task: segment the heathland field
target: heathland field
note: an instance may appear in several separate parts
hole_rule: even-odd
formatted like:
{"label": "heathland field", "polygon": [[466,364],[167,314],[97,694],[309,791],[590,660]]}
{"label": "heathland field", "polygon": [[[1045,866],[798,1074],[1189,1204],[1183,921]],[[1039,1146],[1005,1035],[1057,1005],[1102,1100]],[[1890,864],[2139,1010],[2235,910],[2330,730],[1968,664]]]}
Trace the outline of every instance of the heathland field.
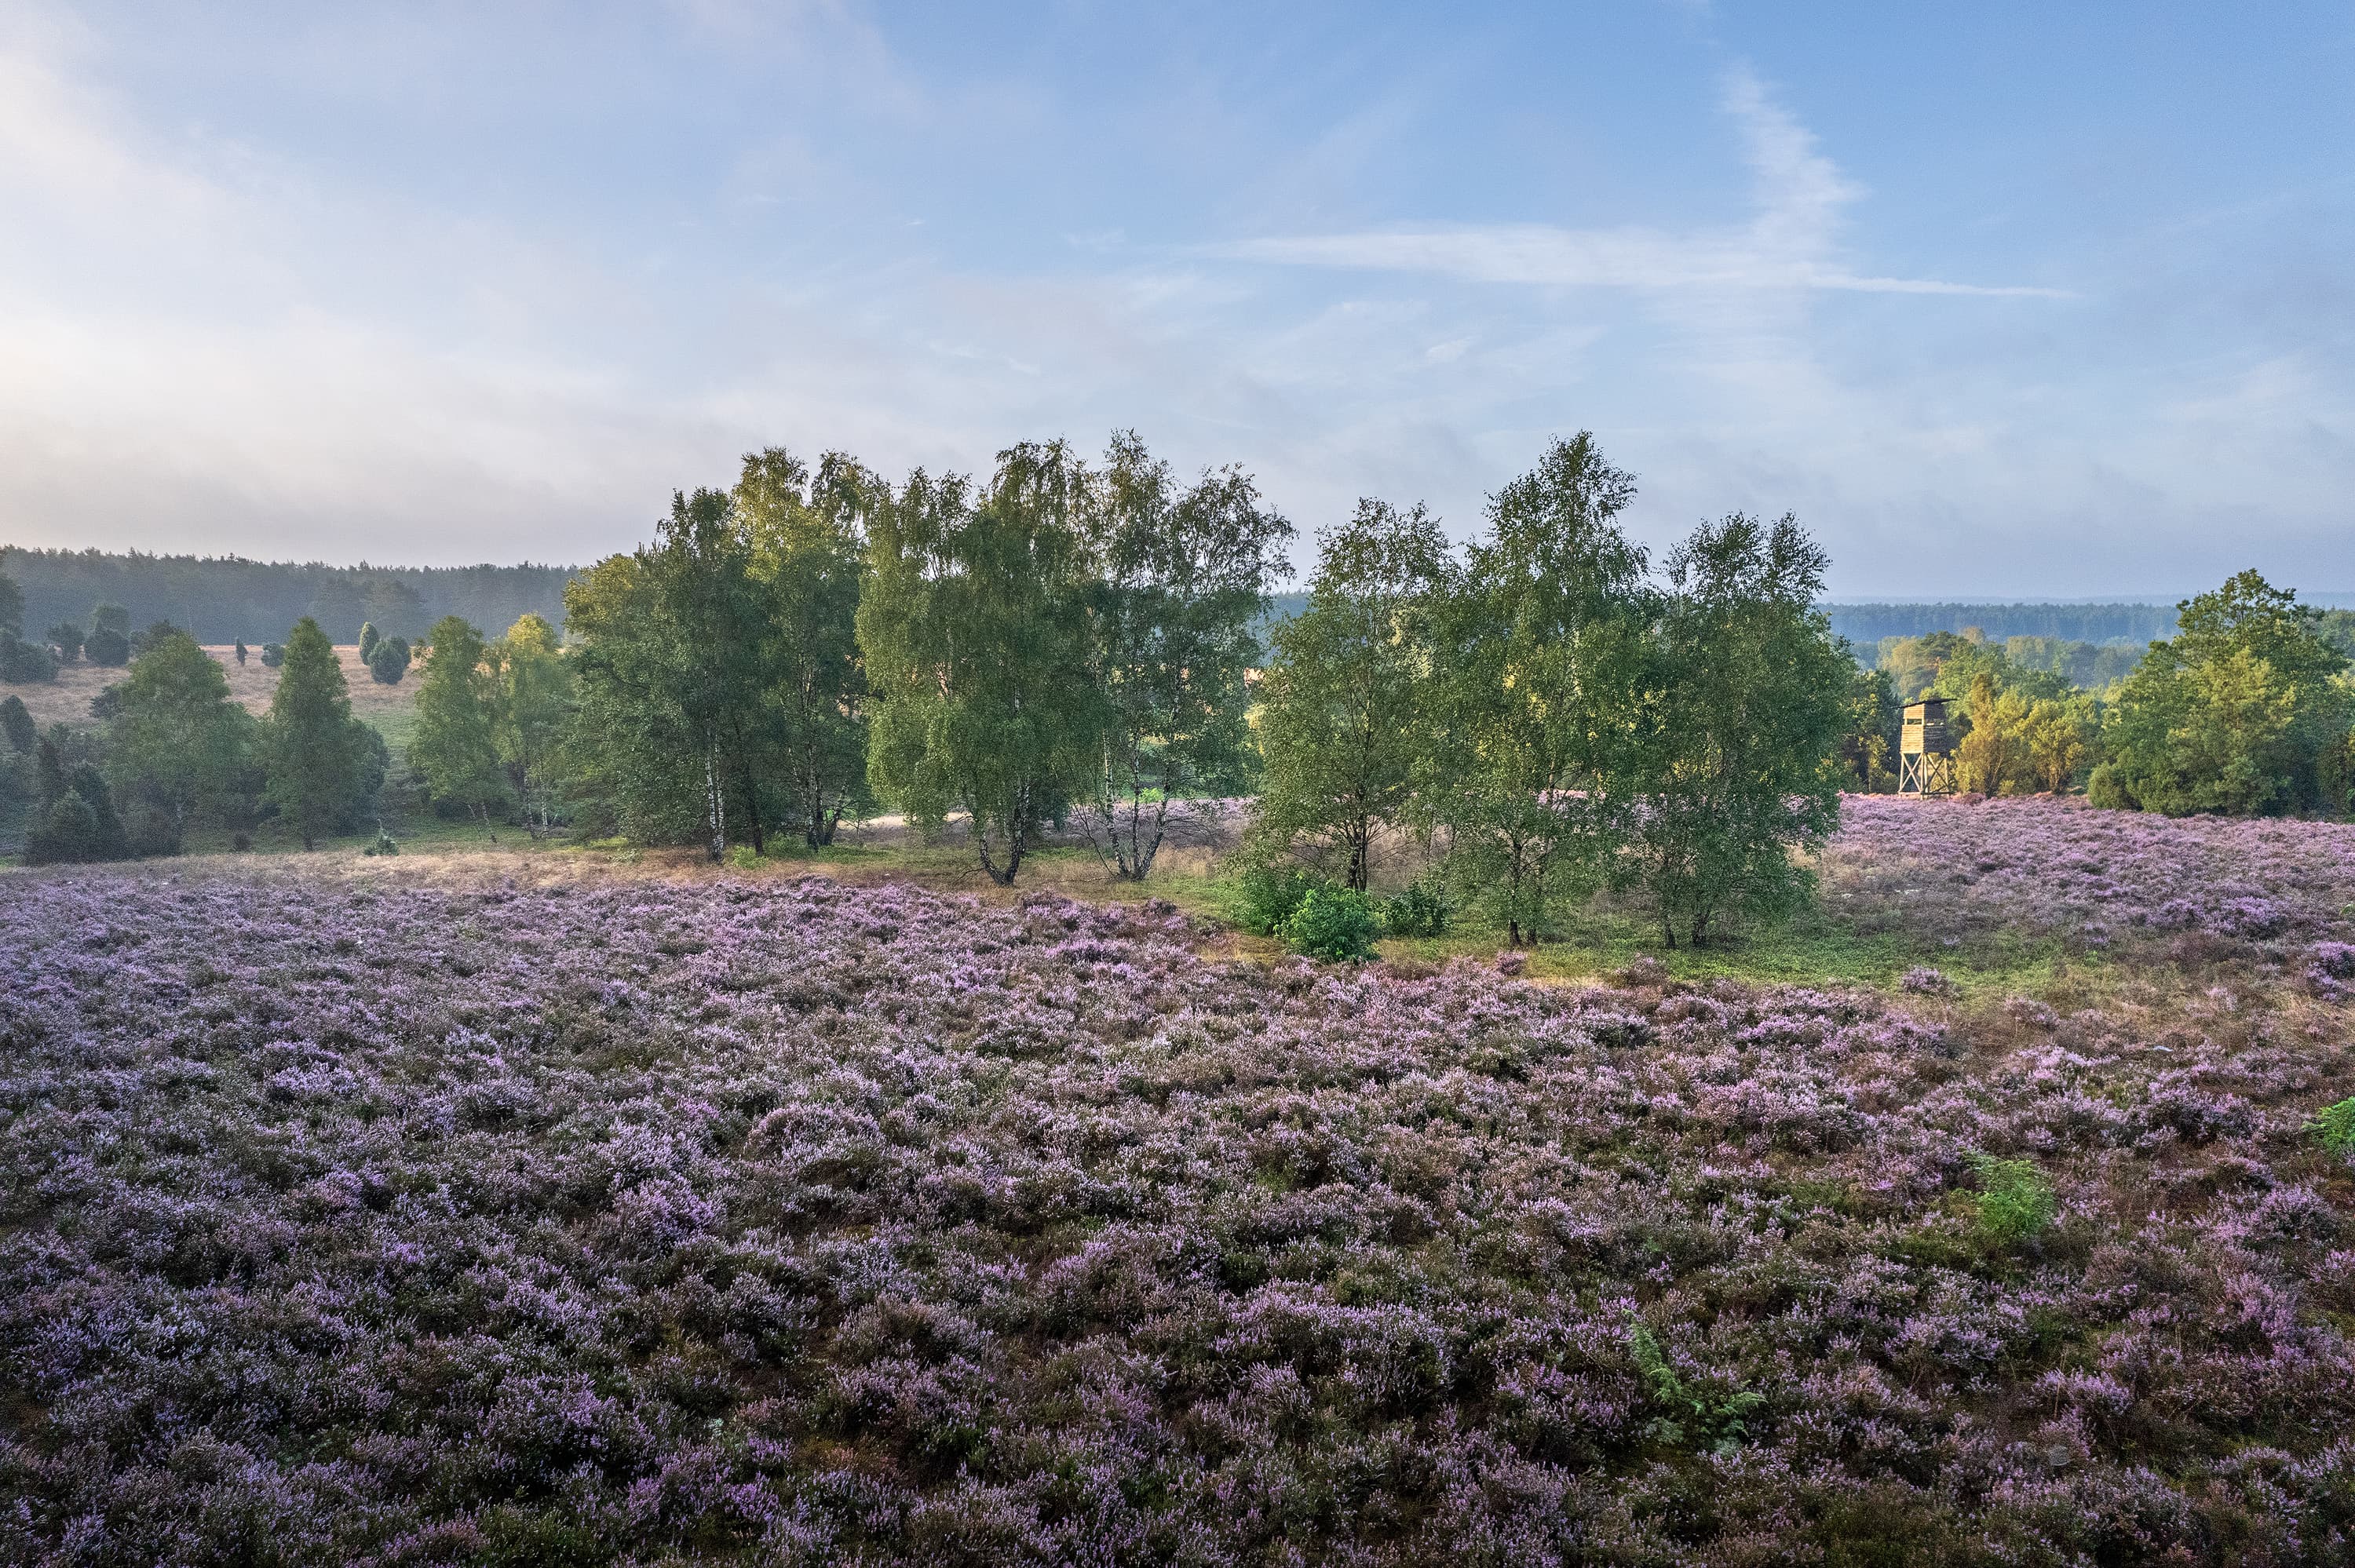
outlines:
{"label": "heathland field", "polygon": [[[54,681],[0,685],[0,694],[18,696],[43,729],[57,722],[80,729],[94,725],[90,705],[107,685],[123,680],[125,670],[76,662],[61,665]],[[386,686],[374,681],[354,645],[336,648],[355,715],[384,731],[389,743],[403,743],[413,726],[413,706],[419,683],[414,673],[399,683]],[[250,648],[247,662],[239,665],[231,644],[204,649],[224,670],[232,700],[256,716],[267,714],[281,672],[262,664],[259,647]]]}
{"label": "heathland field", "polygon": [[165,862],[9,875],[0,907],[0,1541],[8,1561],[1014,1563],[2331,1563],[2355,1554],[2355,1110],[2350,1035],[2355,829],[2305,822],[2175,821],[2040,801],[1850,802],[1824,863],[1824,903],[1797,935],[1661,963],[1609,921],[1534,957],[1393,941],[1374,965],[1319,967],[1227,930],[1198,877],[1187,904],[912,886],[878,857],[709,871],[575,852]]}

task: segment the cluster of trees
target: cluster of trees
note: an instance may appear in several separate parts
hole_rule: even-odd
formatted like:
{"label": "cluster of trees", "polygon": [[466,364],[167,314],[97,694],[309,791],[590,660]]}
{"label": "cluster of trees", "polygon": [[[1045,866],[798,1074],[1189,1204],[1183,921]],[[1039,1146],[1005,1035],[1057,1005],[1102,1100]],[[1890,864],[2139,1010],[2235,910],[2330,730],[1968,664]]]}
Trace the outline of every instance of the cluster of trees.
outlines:
{"label": "cluster of trees", "polygon": [[2001,640],[2022,637],[2072,644],[2114,646],[2137,651],[2150,641],[2171,635],[2175,629],[2173,611],[2164,604],[2126,603],[1881,603],[1849,602],[1824,606],[1835,632],[1861,647],[1871,647],[1887,641],[1936,631],[1958,634],[1976,628],[1982,637]]}
{"label": "cluster of trees", "polygon": [[1696,530],[1654,575],[1646,556],[1615,524],[1635,489],[1582,432],[1490,499],[1486,535],[1458,554],[1424,511],[1365,501],[1350,521],[1321,536],[1322,559],[1303,613],[1276,628],[1255,722],[1265,769],[1250,844],[1255,859],[1305,859],[1362,894],[1384,834],[1407,834],[1441,848],[1438,874],[1459,902],[1480,909],[1516,942],[1550,928],[1565,904],[1607,886],[1647,891],[1667,938],[1702,943],[1724,915],[1784,909],[1807,887],[1794,850],[1819,842],[1837,823],[1839,751],[1855,666],[1816,609],[1827,557],[1789,516],[1770,523],[1738,514]]}
{"label": "cluster of trees", "polygon": [[2014,635],[1997,641],[1975,625],[1958,632],[1934,631],[1919,635],[1884,638],[1877,645],[1877,667],[1888,673],[1901,700],[1911,701],[1925,694],[1964,696],[1978,669],[1999,662],[2003,671],[2050,676],[2039,686],[2052,693],[2105,690],[2131,672],[2142,655],[2143,644],[2101,644],[2034,635]]}
{"label": "cluster of trees", "polygon": [[[2024,631],[1999,643],[1970,630],[1890,640],[1867,669],[1819,607],[1827,558],[1794,520],[1733,515],[1699,528],[1657,565],[1618,525],[1635,486],[1582,432],[1490,498],[1481,535],[1459,549],[1425,511],[1369,500],[1320,537],[1320,567],[1287,617],[1269,618],[1292,529],[1233,466],[1184,480],[1127,433],[1092,461],[1059,440],[1010,447],[986,479],[919,471],[896,485],[838,451],[810,465],[780,448],[747,455],[732,487],[678,494],[652,543],[579,574],[565,592],[570,640],[531,612],[494,641],[454,614],[415,640],[361,626],[361,657],[389,684],[422,661],[410,772],[445,812],[670,842],[827,845],[841,823],[890,805],[926,830],[961,816],[983,870],[1009,885],[1049,828],[1075,828],[1120,877],[1144,879],[1187,803],[1257,795],[1244,848],[1271,924],[1305,921],[1337,951],[1375,928],[1425,929],[1470,908],[1520,943],[1601,889],[1641,894],[1669,939],[1702,943],[1730,916],[1779,912],[1806,893],[1804,854],[1836,826],[1839,789],[1892,788],[1902,701],[1925,693],[1950,698],[1960,787],[1984,794],[2087,788],[2098,803],[2172,811],[2347,810],[2355,784],[2355,680],[2349,675],[2355,617],[2313,609],[2250,572],[2176,608],[2176,631],[2129,665],[2111,650]],[[10,755],[0,786],[28,802],[37,859],[168,852],[199,821],[240,832],[275,813],[310,842],[363,820],[391,759],[375,732],[355,719],[333,646],[311,619],[261,656],[282,673],[267,719],[238,708],[214,660],[166,622],[135,634],[116,605],[25,642],[22,597],[0,577],[0,645],[130,666],[95,705],[102,731],[38,735],[21,703],[0,710]],[[1415,844],[1426,875],[1389,901],[1368,901],[1384,843]]]}
{"label": "cluster of trees", "polygon": [[2355,803],[2355,683],[2350,683],[2350,656],[2327,635],[2330,619],[2250,570],[2179,606],[2177,636],[2153,644],[2137,670],[2121,683],[2101,736],[2102,759],[2088,782],[2095,802],[2167,811],[2252,814],[2321,809],[2343,814]]}
{"label": "cluster of trees", "polygon": [[327,628],[345,629],[370,620],[387,634],[417,639],[438,619],[454,613],[480,626],[506,626],[527,612],[561,625],[563,587],[572,574],[570,567],[530,565],[432,568],[258,562],[238,558],[34,549],[0,546],[0,572],[22,585],[27,626],[77,619],[94,601],[125,606],[136,625],[168,620],[215,643],[276,636],[305,615]]}
{"label": "cluster of trees", "polygon": [[119,605],[101,602],[90,611],[87,620],[63,620],[51,624],[37,641],[24,636],[24,594],[12,579],[0,575],[0,683],[36,683],[54,680],[59,667],[83,660],[98,667],[121,667],[178,629],[167,621],[156,621],[142,631],[132,631],[130,611]]}
{"label": "cluster of trees", "polygon": [[282,817],[308,846],[325,832],[351,831],[364,818],[387,772],[389,754],[376,731],[352,716],[345,680],[334,649],[314,623],[304,620],[288,638],[282,677],[267,717],[258,718],[231,700],[222,667],[186,633],[168,630],[149,639],[95,708],[105,724],[96,731],[57,726],[41,735],[19,698],[0,705],[9,756],[0,772],[0,791],[28,810],[25,858],[36,863],[177,853],[188,830],[206,822],[241,835],[268,815]]}
{"label": "cluster of trees", "polygon": [[1120,876],[1146,876],[1182,802],[1240,789],[1247,777],[1246,677],[1259,652],[1251,632],[1292,530],[1263,504],[1249,475],[1229,467],[1186,482],[1124,434],[1092,465],[1062,442],[1026,443],[1002,452],[987,482],[920,471],[897,486],[839,452],[810,467],[780,448],[747,456],[735,487],[679,496],[653,545],[591,567],[567,592],[580,705],[565,747],[580,810],[632,836],[705,840],[718,855],[735,834],[761,850],[774,832],[827,844],[840,821],[887,801],[926,828],[961,812],[986,874],[1008,885],[1050,824],[1075,821]]}
{"label": "cluster of trees", "polygon": [[2355,615],[2306,606],[2252,570],[2175,607],[2175,636],[2152,642],[2130,662],[2103,648],[2099,663],[2084,668],[2085,647],[2019,635],[1998,644],[1970,630],[1884,641],[1878,669],[1859,673],[1849,735],[1841,747],[1851,782],[1860,789],[1891,789],[1901,703],[1924,694],[1949,698],[1948,721],[1957,733],[1956,781],[1961,789],[1987,795],[2083,789],[2101,805],[2166,811],[2249,814],[2355,809],[2355,682],[2349,678]]}
{"label": "cluster of trees", "polygon": [[400,635],[382,636],[372,621],[363,623],[358,633],[357,648],[360,660],[368,668],[372,680],[378,683],[391,685],[400,683],[411,663],[413,652],[410,640]]}
{"label": "cluster of trees", "polygon": [[538,831],[550,826],[560,806],[559,748],[574,715],[573,673],[552,627],[538,615],[525,614],[499,640],[487,641],[462,617],[445,617],[432,627],[418,696],[416,731],[407,754],[410,766],[432,801],[478,819],[496,840],[495,819],[517,812]]}

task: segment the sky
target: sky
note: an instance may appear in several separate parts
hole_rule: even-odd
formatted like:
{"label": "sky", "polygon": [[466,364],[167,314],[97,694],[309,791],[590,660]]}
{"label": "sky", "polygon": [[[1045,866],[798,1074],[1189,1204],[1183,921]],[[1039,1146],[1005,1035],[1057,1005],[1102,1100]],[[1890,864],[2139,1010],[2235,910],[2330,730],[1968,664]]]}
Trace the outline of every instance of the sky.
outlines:
{"label": "sky", "polygon": [[0,543],[406,564],[591,560],[645,539],[674,490],[727,483],[748,449],[847,450],[881,471],[983,470],[1012,440],[1061,435],[1092,450],[1125,428],[1184,470],[1240,461],[1309,542],[1363,495],[1429,503],[1459,538],[1551,437],[1588,429],[1641,486],[1626,526],[1657,553],[1704,517],[1794,512],[1829,549],[1838,597],[2179,597],[2248,566],[2307,590],[2355,590],[2355,5],[1751,4],[858,5],[853,4],[78,5],[13,0],[0,10]]}

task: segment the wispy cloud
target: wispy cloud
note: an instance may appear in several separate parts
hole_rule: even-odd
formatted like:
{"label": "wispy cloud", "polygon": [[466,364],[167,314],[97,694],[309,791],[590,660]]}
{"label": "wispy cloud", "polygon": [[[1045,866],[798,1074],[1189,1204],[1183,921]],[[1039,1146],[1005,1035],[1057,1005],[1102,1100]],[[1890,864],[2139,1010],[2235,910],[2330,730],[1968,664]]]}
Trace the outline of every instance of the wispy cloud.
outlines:
{"label": "wispy cloud", "polygon": [[1422,272],[1482,282],[1561,288],[1801,290],[1901,294],[2065,298],[2068,291],[2033,286],[1866,275],[1839,263],[1837,243],[1843,210],[1864,194],[1821,153],[1813,135],[1774,101],[1752,71],[1736,68],[1724,79],[1721,105],[1737,128],[1753,176],[1754,215],[1742,226],[1683,233],[1637,227],[1579,229],[1529,223],[1401,227],[1330,235],[1257,238],[1210,248],[1210,253],[1226,259],[1285,265]]}

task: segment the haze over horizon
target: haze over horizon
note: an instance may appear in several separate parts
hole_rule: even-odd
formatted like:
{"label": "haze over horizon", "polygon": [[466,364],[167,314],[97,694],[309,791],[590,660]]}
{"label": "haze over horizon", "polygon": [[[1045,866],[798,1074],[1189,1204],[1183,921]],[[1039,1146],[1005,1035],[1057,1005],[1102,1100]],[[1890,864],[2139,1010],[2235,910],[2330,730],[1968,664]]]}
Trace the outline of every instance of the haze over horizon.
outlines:
{"label": "haze over horizon", "polygon": [[1459,537],[1550,435],[1588,429],[1644,485],[1630,530],[1657,549],[1706,514],[1795,510],[1832,552],[1838,599],[2176,599],[2248,565],[2310,591],[2355,590],[2355,14],[2342,4],[2269,6],[2263,29],[2206,6],[1981,7],[1961,16],[1662,2],[1572,7],[1139,9],[1070,4],[1023,12],[695,3],[588,10],[240,7],[236,16],[29,0],[0,26],[0,544],[420,565],[594,558],[645,538],[673,489],[727,482],[748,447],[846,448],[883,471],[981,466],[1011,440],[1063,433],[1089,451],[1126,426],[1182,468],[1240,461],[1306,535],[1365,494],[1430,503]]}

